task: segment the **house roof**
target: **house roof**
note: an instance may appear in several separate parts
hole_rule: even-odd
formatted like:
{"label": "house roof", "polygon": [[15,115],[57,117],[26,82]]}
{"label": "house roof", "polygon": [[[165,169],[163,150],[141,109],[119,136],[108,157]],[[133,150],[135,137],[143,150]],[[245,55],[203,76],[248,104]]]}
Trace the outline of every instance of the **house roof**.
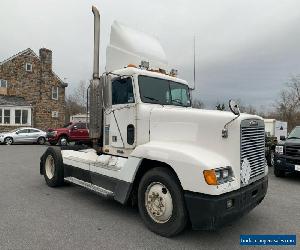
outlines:
{"label": "house roof", "polygon": [[[35,57],[39,60],[40,60],[39,56],[30,48],[28,48],[12,56],[1,62],[0,61],[0,65],[2,65],[10,61],[19,56],[24,55],[34,56]],[[59,80],[62,86],[62,87],[66,87],[69,85],[66,83],[62,80],[61,79],[56,73],[52,70],[53,75]]]}
{"label": "house roof", "polygon": [[14,96],[10,96],[0,95],[0,106],[30,106],[30,104],[22,97]]}

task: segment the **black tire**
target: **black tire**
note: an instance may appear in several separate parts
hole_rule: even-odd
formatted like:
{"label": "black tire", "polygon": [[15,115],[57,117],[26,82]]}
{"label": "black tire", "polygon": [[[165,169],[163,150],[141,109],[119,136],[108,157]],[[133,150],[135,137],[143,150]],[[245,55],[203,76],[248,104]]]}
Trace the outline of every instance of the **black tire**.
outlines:
{"label": "black tire", "polygon": [[44,145],[46,141],[45,137],[39,137],[37,141],[38,144],[40,145]]}
{"label": "black tire", "polygon": [[[59,139],[58,143],[60,146],[64,146],[68,145],[68,137],[66,136],[61,136]],[[65,140],[65,144],[64,142]]]}
{"label": "black tire", "polygon": [[[60,148],[56,147],[48,147],[42,158],[42,172],[44,176],[46,182],[48,186],[53,187],[62,186],[64,183],[64,170],[62,157]],[[53,164],[54,169],[52,171],[48,169],[47,171],[47,164],[51,164],[52,162]]]}
{"label": "black tire", "polygon": [[13,138],[11,137],[7,137],[4,139],[4,143],[7,145],[9,145],[13,144]]}
{"label": "black tire", "polygon": [[[143,176],[139,184],[138,191],[138,206],[140,215],[143,221],[149,229],[155,233],[165,237],[171,237],[176,235],[183,231],[186,226],[187,222],[187,213],[184,200],[182,188],[181,187],[177,180],[177,178],[173,172],[165,168],[159,167],[150,170]],[[147,193],[147,189],[157,184],[161,184],[166,187],[166,189],[162,188],[162,192],[166,194],[168,190],[172,199],[172,204],[173,208],[171,214],[167,220],[163,222],[156,222],[149,214],[147,208],[145,204],[145,200]],[[159,209],[161,208],[160,204],[165,204],[163,199],[163,203],[159,203]],[[155,191],[151,193],[155,196]],[[163,206],[166,210],[167,210],[167,206]],[[158,203],[161,198],[159,196]],[[155,202],[151,203],[155,205]]]}
{"label": "black tire", "polygon": [[49,142],[50,144],[50,145],[54,146],[58,143],[54,141]]}
{"label": "black tire", "polygon": [[285,171],[283,170],[277,169],[279,168],[274,167],[274,175],[277,177],[284,177],[285,175]]}

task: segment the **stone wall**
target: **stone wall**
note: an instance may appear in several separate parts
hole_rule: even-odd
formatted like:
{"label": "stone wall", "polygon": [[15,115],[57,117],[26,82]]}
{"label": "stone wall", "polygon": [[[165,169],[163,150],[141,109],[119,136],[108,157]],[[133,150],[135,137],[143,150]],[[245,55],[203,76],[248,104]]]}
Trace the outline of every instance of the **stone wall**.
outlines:
{"label": "stone wall", "polygon": [[[52,72],[52,52],[47,49],[40,49],[40,58],[31,50],[16,57],[11,60],[6,62],[0,66],[0,79],[4,79],[8,81],[8,85],[7,94],[24,97],[26,101],[32,105],[32,126],[41,129],[45,130],[51,127],[52,128],[64,126],[65,108],[65,88],[61,86],[62,83],[58,77]],[[58,100],[52,99],[52,87],[58,87]],[[32,64],[32,72],[26,71],[25,67],[26,63]],[[52,111],[58,111],[58,118],[52,117]]]}

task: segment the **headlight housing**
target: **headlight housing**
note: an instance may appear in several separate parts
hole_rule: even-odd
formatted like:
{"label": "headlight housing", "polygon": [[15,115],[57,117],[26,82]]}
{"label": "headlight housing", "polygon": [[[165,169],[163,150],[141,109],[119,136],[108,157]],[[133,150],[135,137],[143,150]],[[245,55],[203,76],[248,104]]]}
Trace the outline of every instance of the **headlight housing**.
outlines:
{"label": "headlight housing", "polygon": [[209,170],[204,170],[203,173],[205,180],[208,185],[217,185],[225,183],[231,181],[233,178],[233,172],[231,167],[226,167],[224,168],[220,168]]}
{"label": "headlight housing", "polygon": [[283,146],[276,146],[275,149],[275,153],[279,154],[283,154]]}

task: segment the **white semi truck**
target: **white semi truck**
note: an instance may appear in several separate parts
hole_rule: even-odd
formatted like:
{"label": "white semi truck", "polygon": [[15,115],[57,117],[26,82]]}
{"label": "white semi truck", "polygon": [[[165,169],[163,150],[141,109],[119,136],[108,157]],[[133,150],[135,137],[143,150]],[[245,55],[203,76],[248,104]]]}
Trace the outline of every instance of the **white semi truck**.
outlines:
{"label": "white semi truck", "polygon": [[99,24],[100,16],[98,10],[93,6],[94,20],[94,67],[93,80],[90,86],[90,136],[94,143],[93,148],[49,147],[41,158],[40,171],[50,188],[60,186],[67,182],[77,184],[105,197],[113,199],[123,204],[130,203],[137,206],[142,219],[148,228],[159,235],[170,237],[180,233],[190,221],[193,229],[214,229],[234,220],[251,210],[263,200],[266,194],[268,183],[264,152],[264,122],[260,117],[246,114],[240,114],[238,107],[232,100],[230,104],[231,112],[191,109],[190,90],[187,82],[176,77],[176,71],[167,72],[164,53],[157,39],[126,27],[118,23],[113,24],[107,53],[106,72],[99,76]]}

